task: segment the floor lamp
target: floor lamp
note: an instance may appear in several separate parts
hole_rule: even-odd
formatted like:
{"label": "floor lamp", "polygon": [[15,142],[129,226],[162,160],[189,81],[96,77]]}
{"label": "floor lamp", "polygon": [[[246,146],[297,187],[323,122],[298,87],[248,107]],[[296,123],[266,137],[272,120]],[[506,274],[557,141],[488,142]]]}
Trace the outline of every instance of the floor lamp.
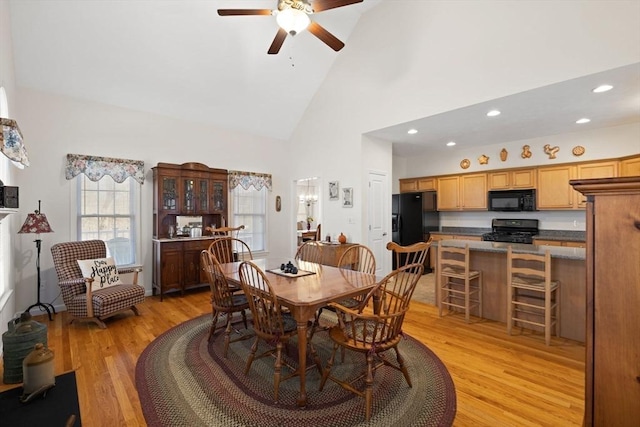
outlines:
{"label": "floor lamp", "polygon": [[40,233],[49,233],[53,232],[44,213],[41,213],[41,201],[39,200],[39,206],[35,213],[30,213],[18,233],[35,233],[36,237],[37,257],[36,261],[37,275],[37,302],[26,309],[25,313],[30,312],[31,308],[38,307],[43,308],[48,314],[50,320],[53,320],[52,313],[55,314],[55,309],[52,304],[46,303],[42,303],[40,300],[40,286],[41,282],[40,263],[41,244]]}

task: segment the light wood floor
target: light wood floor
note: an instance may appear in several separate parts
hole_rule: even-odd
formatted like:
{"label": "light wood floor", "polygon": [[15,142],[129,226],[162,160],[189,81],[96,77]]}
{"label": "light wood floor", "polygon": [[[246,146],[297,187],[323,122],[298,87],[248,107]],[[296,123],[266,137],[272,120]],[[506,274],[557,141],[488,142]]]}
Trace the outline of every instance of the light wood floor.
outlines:
{"label": "light wood floor", "polygon": [[[476,323],[468,324],[457,314],[439,318],[435,306],[414,302],[404,324],[405,332],[426,344],[447,366],[455,384],[457,396],[457,413],[454,426],[576,426],[582,425],[584,405],[584,345],[567,340],[553,339],[551,347],[546,347],[541,335],[507,336],[505,325],[476,319]],[[159,335],[173,326],[209,311],[209,292],[199,290],[180,297],[168,297],[160,304],[158,297],[149,297],[140,307],[141,317],[126,314],[107,321],[108,328],[104,331],[89,324],[76,323],[65,326],[66,313],[57,314],[51,323],[44,316],[36,319],[48,324],[49,347],[55,352],[55,372],[59,374],[72,370],[76,371],[83,426],[145,426],[135,385],[135,368],[137,359],[146,346]],[[16,385],[0,385],[0,391]]]}

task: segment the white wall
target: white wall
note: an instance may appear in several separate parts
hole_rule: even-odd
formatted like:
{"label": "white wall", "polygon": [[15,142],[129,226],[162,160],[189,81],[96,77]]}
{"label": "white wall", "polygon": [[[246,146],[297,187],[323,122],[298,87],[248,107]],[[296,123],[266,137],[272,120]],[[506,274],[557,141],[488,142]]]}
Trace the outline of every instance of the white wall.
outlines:
{"label": "white wall", "polygon": [[[14,293],[15,285],[14,253],[12,249],[15,233],[22,224],[23,217],[13,214],[6,217],[0,223],[0,251],[2,258],[0,269],[0,334],[6,332],[8,321],[12,319],[16,310]],[[17,120],[21,127],[20,115],[18,113],[18,102],[16,94],[10,20],[9,15],[9,3],[5,1],[0,1],[0,86],[5,88],[9,108],[10,118]],[[0,179],[6,185],[16,185],[16,175],[22,172],[15,168],[4,155],[0,154],[0,160],[3,164],[3,173]],[[2,343],[0,343],[0,353],[2,350]]]}
{"label": "white wall", "polygon": [[[293,232],[288,225],[288,216],[291,209],[288,193],[290,178],[280,153],[284,147],[283,141],[257,137],[166,117],[119,108],[26,89],[19,88],[20,106],[23,119],[20,124],[29,148],[31,166],[19,176],[20,196],[20,217],[37,208],[37,201],[42,199],[42,208],[54,230],[52,234],[42,235],[42,300],[48,302],[55,299],[54,306],[62,303],[50,252],[51,245],[57,242],[76,240],[75,205],[76,180],[67,181],[63,175],[67,153],[85,154],[141,160],[145,162],[145,182],[142,188],[142,263],[145,269],[140,279],[149,293],[151,289],[152,258],[151,253],[152,223],[152,169],[158,162],[181,163],[196,161],[211,167],[269,173],[273,174],[273,190],[269,195],[268,226],[270,253],[276,256],[288,256],[290,252],[287,240],[278,238]],[[22,310],[35,301],[35,247],[32,236],[20,235],[15,237],[14,250],[17,262],[16,310]],[[275,213],[275,198],[279,194],[283,197],[282,212]]]}
{"label": "white wall", "polygon": [[[539,166],[551,166],[555,164],[588,161],[611,158],[616,158],[640,153],[640,122],[626,125],[602,128],[591,130],[517,141],[462,150],[452,147],[448,156],[417,156],[406,159],[406,169],[402,171],[402,175],[396,175],[394,170],[394,177],[400,178],[458,173],[481,172],[498,169]],[[551,159],[543,152],[546,144],[559,148],[555,159]],[[579,157],[572,154],[572,149],[578,145],[585,148],[585,153]],[[523,145],[529,145],[532,154],[530,158],[522,158]],[[489,163],[484,165],[479,164],[478,157],[484,154],[489,157]],[[469,159],[472,165],[467,169],[461,169],[460,162],[464,159]],[[505,162],[500,160],[500,151],[504,148],[508,151],[508,156]]]}
{"label": "white wall", "polygon": [[[609,1],[542,2],[538,1],[501,2],[491,1],[430,1],[395,0],[384,2],[364,15],[304,115],[292,137],[290,153],[294,157],[309,156],[315,159],[311,165],[296,165],[297,173],[309,168],[316,175],[354,187],[360,215],[364,219],[366,206],[359,203],[358,195],[364,193],[362,177],[371,160],[366,146],[361,143],[363,133],[412,120],[640,61],[640,40],[637,30],[640,26],[640,6],[637,2]],[[397,185],[395,168],[402,168],[404,173],[411,174],[409,162],[393,159],[393,186]],[[363,241],[363,227],[353,229],[346,227],[356,241]],[[454,163],[453,159],[438,159],[433,162]]]}

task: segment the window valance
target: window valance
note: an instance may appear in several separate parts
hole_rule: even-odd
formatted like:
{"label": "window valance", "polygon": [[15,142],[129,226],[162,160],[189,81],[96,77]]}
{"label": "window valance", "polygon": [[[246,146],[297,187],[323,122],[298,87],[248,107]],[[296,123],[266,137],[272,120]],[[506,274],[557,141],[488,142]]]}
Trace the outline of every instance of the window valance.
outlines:
{"label": "window valance", "polygon": [[83,172],[91,181],[98,181],[106,175],[111,176],[117,183],[123,183],[129,176],[141,184],[144,184],[144,162],[135,160],[113,158],[73,154],[67,154],[66,175],[66,179],[70,180]]}
{"label": "window valance", "polygon": [[258,191],[265,187],[271,192],[272,186],[272,175],[259,173],[238,171],[228,171],[229,183],[229,190],[236,188],[239,184],[243,189],[247,190],[252,186]]}
{"label": "window valance", "polygon": [[23,166],[29,166],[29,162],[26,148],[22,140],[22,134],[15,120],[0,118],[0,151],[13,161]]}

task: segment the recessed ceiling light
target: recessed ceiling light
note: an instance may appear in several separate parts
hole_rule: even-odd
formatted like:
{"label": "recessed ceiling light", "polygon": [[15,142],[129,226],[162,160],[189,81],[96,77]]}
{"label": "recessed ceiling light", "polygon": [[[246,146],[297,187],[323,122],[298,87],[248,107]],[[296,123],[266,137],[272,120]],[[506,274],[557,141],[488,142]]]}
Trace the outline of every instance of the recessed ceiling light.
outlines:
{"label": "recessed ceiling light", "polygon": [[577,124],[582,124],[589,123],[591,120],[587,118],[582,118],[576,121]]}
{"label": "recessed ceiling light", "polygon": [[492,110],[487,113],[488,118],[489,117],[492,117],[500,115],[502,113],[498,110]]}
{"label": "recessed ceiling light", "polygon": [[419,133],[418,132],[418,130],[416,129],[411,129],[406,132],[411,135]]}
{"label": "recessed ceiling light", "polygon": [[455,146],[456,144],[456,142],[452,141],[450,141],[445,145],[450,146]]}
{"label": "recessed ceiling light", "polygon": [[612,89],[613,87],[613,86],[605,84],[597,87],[592,90],[595,93],[600,93],[608,91]]}

